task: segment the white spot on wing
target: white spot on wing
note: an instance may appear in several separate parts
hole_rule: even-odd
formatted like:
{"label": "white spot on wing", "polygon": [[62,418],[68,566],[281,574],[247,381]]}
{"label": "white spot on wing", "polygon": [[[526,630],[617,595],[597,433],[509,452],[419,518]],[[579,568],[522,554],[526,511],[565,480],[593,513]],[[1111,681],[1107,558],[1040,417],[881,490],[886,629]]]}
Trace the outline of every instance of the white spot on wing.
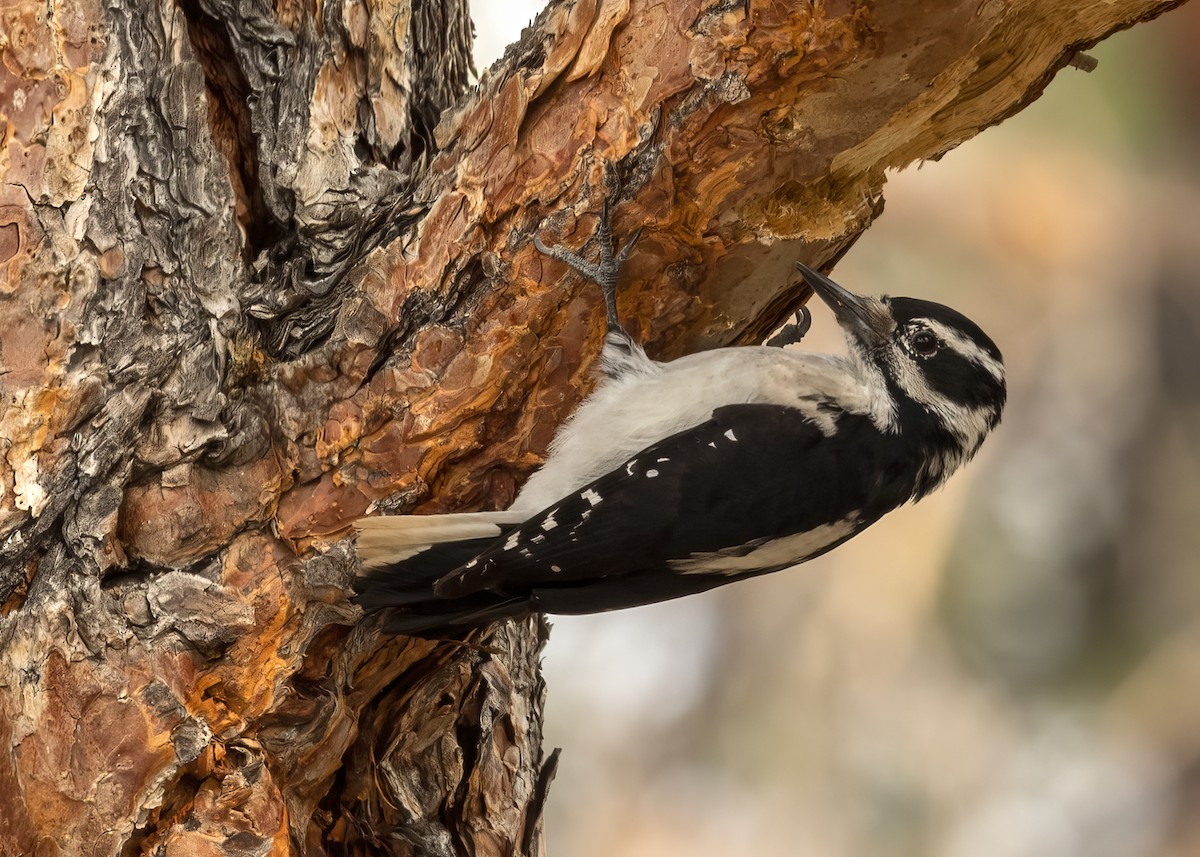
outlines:
{"label": "white spot on wing", "polygon": [[650,469],[646,471],[645,476],[648,478],[654,478],[659,475],[659,471],[655,469]]}
{"label": "white spot on wing", "polygon": [[557,565],[551,565],[551,571],[557,573],[562,571],[561,567]]}
{"label": "white spot on wing", "polygon": [[633,474],[634,467],[638,461],[636,459],[632,459],[627,463],[625,468],[627,475],[632,476]]}
{"label": "white spot on wing", "polygon": [[[581,496],[593,507],[597,505],[602,501],[602,497],[590,487],[582,492]],[[582,514],[586,515],[590,513],[586,511]]]}
{"label": "white spot on wing", "polygon": [[545,531],[549,531],[557,527],[557,523],[552,512],[543,520],[540,526]]}
{"label": "white spot on wing", "polygon": [[507,539],[504,545],[504,551],[512,550],[516,548],[520,542],[520,535],[519,531],[514,531]]}
{"label": "white spot on wing", "polygon": [[666,457],[662,457],[657,459],[657,463],[661,463],[668,462],[670,459]]}
{"label": "white spot on wing", "polygon": [[725,431],[724,436],[733,442],[737,442],[737,439],[732,429]]}

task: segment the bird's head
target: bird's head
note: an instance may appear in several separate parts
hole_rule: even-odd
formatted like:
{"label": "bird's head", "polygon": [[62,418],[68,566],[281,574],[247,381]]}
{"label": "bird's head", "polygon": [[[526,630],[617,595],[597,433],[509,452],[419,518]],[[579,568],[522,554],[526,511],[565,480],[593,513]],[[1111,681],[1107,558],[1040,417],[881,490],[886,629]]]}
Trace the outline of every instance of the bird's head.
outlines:
{"label": "bird's head", "polygon": [[952,308],[931,301],[900,297],[873,298],[854,294],[813,269],[797,264],[806,281],[830,308],[845,331],[851,354],[866,369],[879,372],[896,407],[895,430],[931,430],[944,433],[954,440],[958,460],[945,462],[945,474],[974,454],[988,432],[998,424],[1006,397],[1005,372],[999,348],[974,322]]}

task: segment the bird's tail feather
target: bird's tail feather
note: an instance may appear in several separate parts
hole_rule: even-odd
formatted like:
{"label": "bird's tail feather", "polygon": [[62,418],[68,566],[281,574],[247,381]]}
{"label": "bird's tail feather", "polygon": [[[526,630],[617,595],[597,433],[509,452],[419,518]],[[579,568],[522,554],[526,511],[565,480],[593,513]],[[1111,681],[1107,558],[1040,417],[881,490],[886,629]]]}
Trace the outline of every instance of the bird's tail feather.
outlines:
{"label": "bird's tail feather", "polygon": [[528,600],[522,598],[500,599],[485,592],[467,598],[448,600],[443,603],[428,602],[405,609],[390,611],[383,628],[391,633],[430,637],[445,632],[453,633],[462,631],[464,627],[479,627],[495,621],[528,615],[531,611]]}
{"label": "bird's tail feather", "polygon": [[496,538],[509,526],[521,523],[525,516],[519,513],[501,511],[435,515],[376,516],[361,519],[354,524],[358,533],[357,550],[364,571],[395,564],[411,558],[432,545],[471,539]]}
{"label": "bird's tail feather", "polygon": [[398,562],[375,566],[360,573],[354,584],[356,592],[355,602],[367,610],[410,606],[437,599],[433,586],[438,579],[468,562],[488,547],[493,540],[485,538],[444,543],[424,547],[420,552]]}
{"label": "bird's tail feather", "polygon": [[355,583],[355,603],[369,611],[395,608],[386,626],[391,632],[417,634],[456,625],[474,625],[523,612],[520,607],[493,593],[478,593],[462,598],[439,598],[433,590],[436,581],[484,551],[498,538],[525,519],[523,514],[507,512],[482,512],[449,515],[372,517],[356,522],[361,572]]}

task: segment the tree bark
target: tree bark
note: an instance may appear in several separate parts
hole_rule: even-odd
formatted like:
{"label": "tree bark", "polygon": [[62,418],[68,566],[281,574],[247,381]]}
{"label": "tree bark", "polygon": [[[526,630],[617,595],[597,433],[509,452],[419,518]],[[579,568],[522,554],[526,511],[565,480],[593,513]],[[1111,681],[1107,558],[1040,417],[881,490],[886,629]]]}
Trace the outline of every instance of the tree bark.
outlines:
{"label": "tree bark", "polygon": [[355,565],[346,529],[361,514],[505,506],[583,392],[605,328],[598,294],[533,249],[532,235],[578,247],[605,195],[617,198],[616,230],[647,229],[628,266],[621,311],[656,357],[760,339],[807,297],[791,262],[828,265],[880,214],[885,171],[939,155],[1027,105],[1079,51],[1182,0],[1112,0],[908,3],[589,0],[553,3],[469,92],[470,27],[464,0],[135,0],[13,0],[0,7],[0,384],[4,389],[0,475],[0,851],[4,854],[538,854],[541,810],[552,771],[540,743],[542,622],[507,623],[438,642],[385,636],[345,601]]}

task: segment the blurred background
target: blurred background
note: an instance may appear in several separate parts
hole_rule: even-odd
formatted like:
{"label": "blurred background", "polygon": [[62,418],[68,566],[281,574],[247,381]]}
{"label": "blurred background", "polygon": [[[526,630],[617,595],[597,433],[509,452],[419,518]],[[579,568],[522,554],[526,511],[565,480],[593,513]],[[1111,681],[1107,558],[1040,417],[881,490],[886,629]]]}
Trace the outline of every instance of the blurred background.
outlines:
{"label": "blurred background", "polygon": [[[982,324],[1005,352],[1011,396],[1004,421],[976,461],[935,496],[897,512],[831,555],[797,569],[681,601],[607,616],[557,619],[545,659],[547,746],[565,748],[548,809],[548,851],[553,857],[754,855],[764,857],[1189,857],[1200,855],[1200,164],[1200,2],[1114,37],[1092,51],[1100,66],[1090,74],[1066,68],[1036,104],[945,157],[890,177],[885,213],[837,268],[836,278],[854,290],[922,296],[951,303]],[[475,0],[478,68],[487,68],[541,4]],[[841,349],[833,318],[816,303],[807,348]]]}

